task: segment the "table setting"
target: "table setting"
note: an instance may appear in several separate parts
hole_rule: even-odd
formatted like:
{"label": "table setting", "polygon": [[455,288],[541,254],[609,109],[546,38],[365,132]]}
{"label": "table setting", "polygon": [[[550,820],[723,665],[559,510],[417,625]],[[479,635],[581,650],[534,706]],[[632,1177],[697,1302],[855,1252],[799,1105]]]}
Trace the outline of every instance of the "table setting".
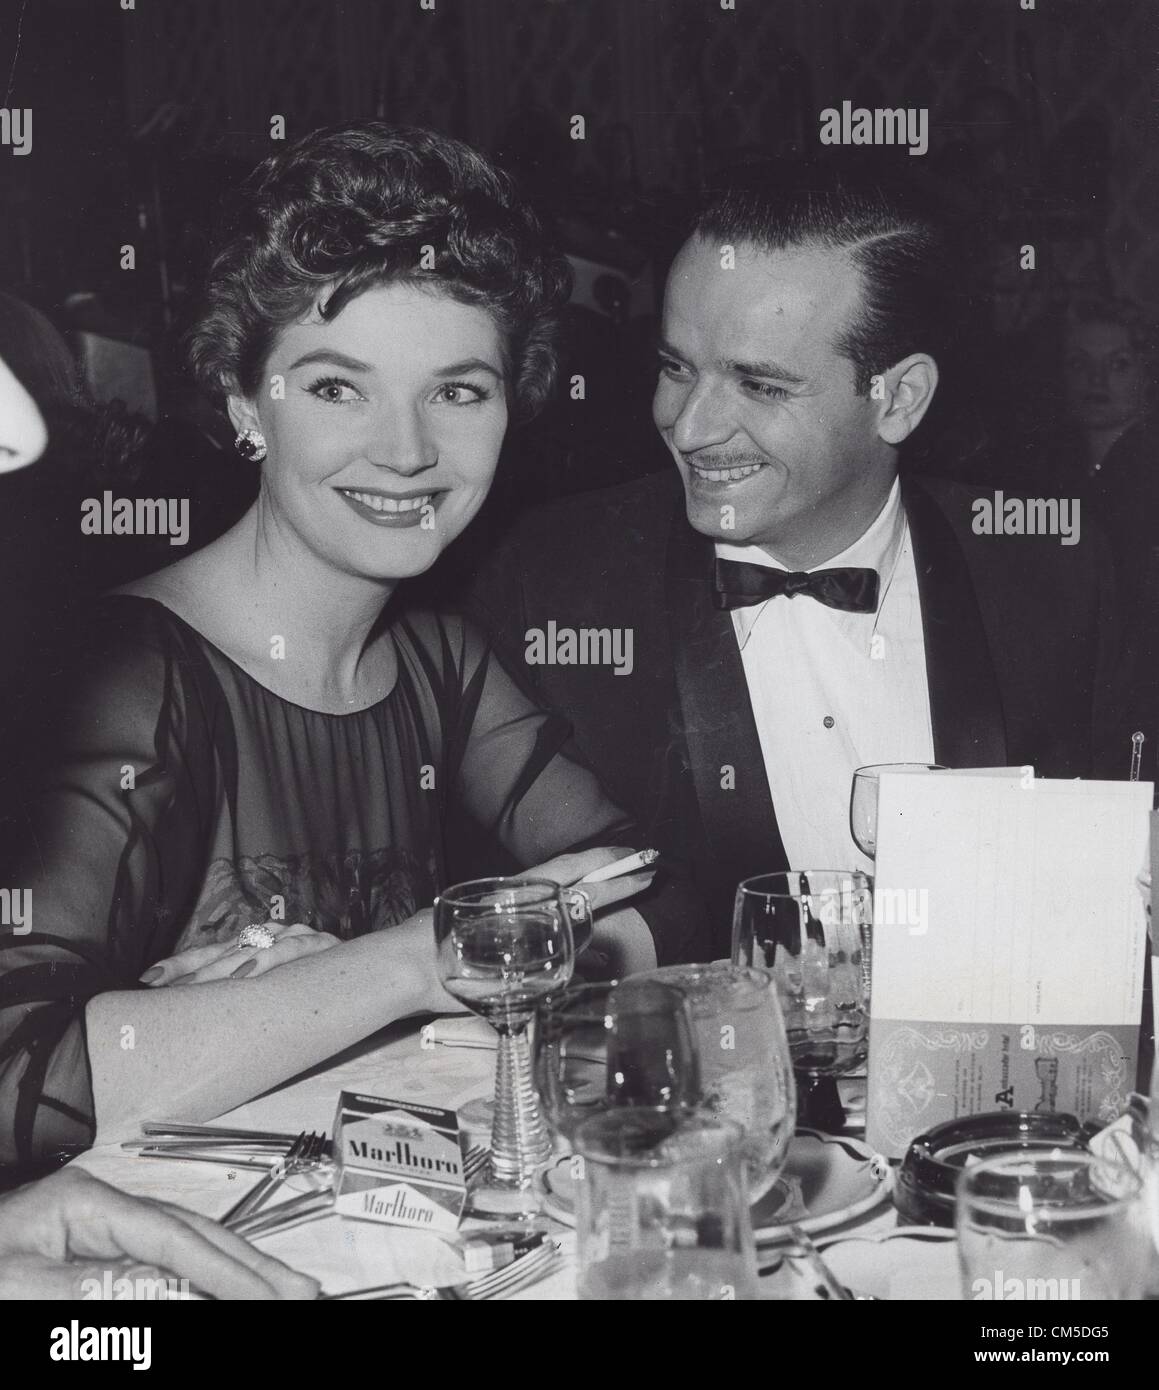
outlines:
{"label": "table setting", "polygon": [[[160,1117],[133,1140],[92,1149],[75,1162],[127,1191],[188,1205],[321,1282],[323,1301],[481,1300],[820,1301],[1143,1298],[1156,1290],[1154,1148],[1148,1102],[1120,1082],[1127,1058],[1108,1058],[1139,1008],[1147,934],[1135,862],[1150,833],[1150,795],[1100,794],[1109,784],[1039,784],[1028,794],[1016,769],[978,769],[970,776],[926,764],[858,770],[850,799],[851,835],[876,870],[805,870],[762,874],[737,885],[730,960],[661,967],[600,984],[578,979],[574,966],[592,932],[591,901],[582,888],[508,876],[451,886],[435,902],[433,947],[445,988],[472,1012],[401,1023],[205,1126]],[[1107,873],[1088,893],[1107,922],[1109,901],[1123,908],[1101,949],[1139,962],[1118,995],[1077,999],[1073,1018],[1059,1011],[1056,962],[1025,967],[1049,1010],[1049,1024],[1025,1021],[1024,1002],[998,996],[994,971],[1035,956],[1035,892],[1086,909],[1058,854],[1032,832],[1082,824],[1094,800],[1105,832],[1087,829]],[[988,960],[980,927],[966,944],[973,974],[956,976],[957,1008],[919,957],[952,914],[976,922],[952,867],[965,855],[994,879],[972,895],[993,908],[1002,893],[1019,898]],[[881,913],[882,889],[898,886],[893,905],[920,903],[921,912]],[[898,1037],[918,1039],[899,1064]]]}

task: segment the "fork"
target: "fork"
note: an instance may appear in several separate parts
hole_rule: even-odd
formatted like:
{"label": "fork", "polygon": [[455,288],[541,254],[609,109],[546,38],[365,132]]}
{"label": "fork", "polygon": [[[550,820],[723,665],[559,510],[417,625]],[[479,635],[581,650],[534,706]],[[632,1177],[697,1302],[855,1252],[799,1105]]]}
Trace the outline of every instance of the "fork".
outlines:
{"label": "fork", "polygon": [[[252,1212],[230,1222],[230,1229],[248,1239],[272,1234],[332,1213],[335,1196],[333,1186],[329,1185],[321,1190],[290,1199],[275,1206]],[[463,1161],[464,1178],[468,1183],[490,1158],[490,1150],[483,1146],[474,1146],[467,1153]]]}
{"label": "fork", "polygon": [[[229,1222],[229,1229],[249,1239],[274,1234],[298,1225],[331,1214],[335,1196],[332,1184],[318,1191],[303,1194],[274,1206],[233,1217]],[[474,1145],[466,1154],[463,1161],[464,1179],[469,1182],[491,1156],[488,1148]]]}
{"label": "fork", "polygon": [[332,1187],[327,1187],[319,1191],[305,1193],[281,1203],[233,1220],[229,1225],[230,1230],[248,1240],[252,1240],[284,1231],[296,1226],[333,1214],[334,1194]]}
{"label": "fork", "polygon": [[275,1163],[269,1172],[221,1218],[221,1223],[227,1227],[256,1211],[285,1177],[317,1165],[322,1156],[326,1143],[326,1135],[313,1132],[308,1134],[304,1131],[297,1136],[284,1158]]}
{"label": "fork", "polygon": [[462,1284],[437,1286],[421,1286],[400,1282],[334,1294],[322,1294],[321,1301],[476,1301],[507,1297],[537,1282],[555,1270],[561,1261],[560,1249],[555,1242],[545,1238],[542,1244],[503,1268]]}
{"label": "fork", "polygon": [[852,1301],[856,1297],[850,1290],[840,1283],[827,1265],[811,1238],[798,1223],[789,1227],[794,1242],[798,1250],[808,1264],[818,1282],[818,1291],[825,1299],[839,1301]]}

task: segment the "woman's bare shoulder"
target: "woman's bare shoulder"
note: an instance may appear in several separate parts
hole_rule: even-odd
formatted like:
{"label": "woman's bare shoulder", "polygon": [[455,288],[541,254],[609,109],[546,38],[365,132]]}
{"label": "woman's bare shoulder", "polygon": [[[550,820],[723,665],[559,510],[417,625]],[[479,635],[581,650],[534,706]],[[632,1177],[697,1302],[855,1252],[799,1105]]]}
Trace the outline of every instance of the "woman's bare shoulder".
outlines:
{"label": "woman's bare shoulder", "polygon": [[222,569],[214,563],[212,544],[204,549],[150,574],[139,577],[111,591],[115,595],[128,595],[152,599],[160,603],[199,629],[214,606],[216,590],[221,586],[213,581],[214,572],[220,577]]}

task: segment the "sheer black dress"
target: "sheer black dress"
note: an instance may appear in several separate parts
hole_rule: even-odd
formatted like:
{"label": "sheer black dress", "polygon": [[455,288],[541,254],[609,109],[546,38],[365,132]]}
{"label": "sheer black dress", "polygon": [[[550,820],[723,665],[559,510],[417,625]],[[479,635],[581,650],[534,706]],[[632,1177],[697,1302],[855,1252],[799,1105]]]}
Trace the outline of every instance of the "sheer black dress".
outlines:
{"label": "sheer black dress", "polygon": [[[8,821],[4,885],[26,894],[22,924],[0,928],[0,1168],[27,1172],[91,1145],[95,1126],[85,1030],[85,1003],[98,993],[139,988],[138,977],[154,962],[189,946],[233,940],[246,924],[272,918],[308,924],[344,939],[399,923],[430,902],[444,880],[444,830],[452,803],[524,866],[589,845],[641,843],[628,818],[607,800],[593,774],[567,752],[567,722],[536,707],[494,657],[482,635],[459,617],[420,612],[398,617],[388,627],[399,658],[394,690],[370,708],[342,715],[315,712],[276,696],[169,609],[153,599],[116,594],[95,603],[80,654],[81,676],[64,678],[67,714],[52,721],[52,758],[35,769]],[[681,958],[681,915],[670,899],[647,917],[662,961]]]}

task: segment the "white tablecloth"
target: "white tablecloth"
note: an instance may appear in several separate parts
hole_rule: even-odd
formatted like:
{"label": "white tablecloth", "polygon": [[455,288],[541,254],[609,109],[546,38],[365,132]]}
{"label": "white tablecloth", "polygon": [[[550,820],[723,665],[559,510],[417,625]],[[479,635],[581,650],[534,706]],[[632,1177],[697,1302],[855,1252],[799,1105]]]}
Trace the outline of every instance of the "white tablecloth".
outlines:
{"label": "white tablecloth", "polygon": [[[289,1083],[230,1112],[217,1123],[274,1131],[331,1130],[339,1091],[346,1090],[456,1109],[470,1099],[491,1093],[495,1052],[476,1048],[422,1045],[419,1027],[404,1023],[393,1027]],[[319,1279],[328,1294],[400,1280],[421,1284],[457,1282],[462,1276],[460,1257],[446,1242],[431,1234],[406,1231],[376,1223],[329,1216],[260,1240],[260,1248]],[[141,1158],[112,1144],[83,1153],[75,1162],[90,1173],[134,1194],[170,1201],[218,1219],[261,1174],[204,1163]],[[566,1258],[557,1274],[514,1296],[524,1300],[575,1298],[574,1233],[557,1226],[552,1235],[561,1242]],[[792,1265],[761,1285],[767,1298],[812,1298],[811,1287]],[[951,1270],[943,1252],[937,1278],[924,1274],[921,1284],[928,1297],[957,1297]],[[894,1212],[888,1207],[856,1225],[857,1235],[871,1235],[895,1225]],[[862,1247],[872,1261],[877,1247]]]}

